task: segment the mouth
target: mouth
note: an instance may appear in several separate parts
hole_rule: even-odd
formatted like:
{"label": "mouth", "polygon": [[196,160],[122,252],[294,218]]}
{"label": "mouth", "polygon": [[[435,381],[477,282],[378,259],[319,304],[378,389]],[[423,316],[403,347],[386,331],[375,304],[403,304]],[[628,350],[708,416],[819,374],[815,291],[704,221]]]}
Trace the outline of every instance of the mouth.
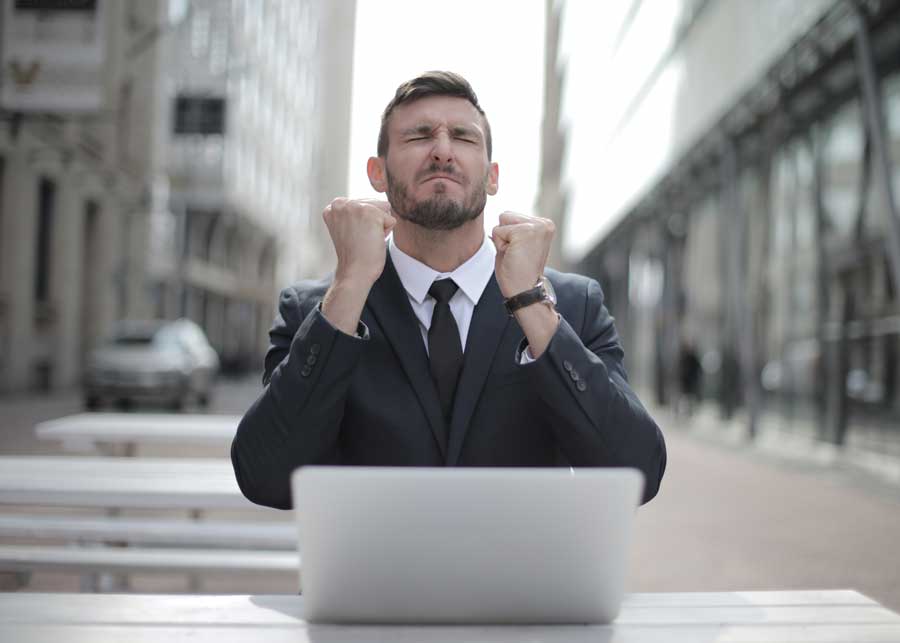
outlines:
{"label": "mouth", "polygon": [[425,183],[435,180],[447,180],[459,184],[460,181],[453,177],[446,175],[434,175],[427,178],[422,182]]}

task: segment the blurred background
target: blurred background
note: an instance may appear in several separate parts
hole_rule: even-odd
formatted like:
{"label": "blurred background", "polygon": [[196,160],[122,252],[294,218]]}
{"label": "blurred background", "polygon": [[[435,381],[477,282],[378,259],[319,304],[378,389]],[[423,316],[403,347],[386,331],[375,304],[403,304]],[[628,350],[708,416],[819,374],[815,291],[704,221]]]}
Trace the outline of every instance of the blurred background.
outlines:
{"label": "blurred background", "polygon": [[[364,167],[375,148],[380,114],[399,83],[427,69],[453,69],[470,79],[491,121],[501,192],[487,203],[486,226],[504,210],[539,213],[559,225],[551,264],[599,279],[622,337],[631,380],[668,434],[672,480],[723,458],[753,457],[749,470],[725,463],[682,489],[704,493],[715,478],[738,472],[773,498],[797,482],[779,476],[810,472],[850,487],[837,506],[819,505],[810,522],[797,521],[798,549],[820,540],[821,521],[872,501],[872,510],[832,536],[853,551],[846,559],[826,548],[821,556],[842,561],[831,576],[780,577],[797,549],[769,560],[769,575],[753,576],[748,552],[722,555],[743,565],[726,581],[712,570],[691,582],[659,568],[639,568],[633,587],[644,589],[807,584],[871,587],[879,599],[900,607],[900,567],[891,545],[900,535],[900,137],[900,2],[888,0],[554,0],[455,2],[343,0],[3,0],[0,84],[0,405],[4,410],[2,452],[46,449],[24,436],[36,420],[108,402],[129,403],[135,388],[172,386],[193,396],[162,396],[176,410],[195,401],[218,412],[241,413],[259,392],[259,377],[278,290],[299,279],[327,274],[335,262],[320,212],[333,196],[371,196]],[[158,326],[131,323],[181,319],[194,325],[175,364],[134,348],[171,344],[171,333],[155,339]],[[701,549],[677,507],[665,504],[666,483],[648,515],[657,529],[685,528],[687,548]],[[126,345],[125,363],[144,369],[127,388],[92,396],[104,374],[121,383],[129,377],[109,348]],[[227,376],[216,385],[181,378],[209,347],[217,358],[196,367]],[[854,542],[854,524],[883,540]],[[789,452],[798,459],[766,469]]]}

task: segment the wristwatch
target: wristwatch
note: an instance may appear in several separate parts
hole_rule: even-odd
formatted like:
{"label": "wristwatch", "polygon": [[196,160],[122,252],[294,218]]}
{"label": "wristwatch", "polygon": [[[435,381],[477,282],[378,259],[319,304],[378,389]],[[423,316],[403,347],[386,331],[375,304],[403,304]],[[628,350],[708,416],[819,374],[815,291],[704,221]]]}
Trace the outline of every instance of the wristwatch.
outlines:
{"label": "wristwatch", "polygon": [[508,313],[512,316],[517,310],[536,303],[541,303],[553,308],[555,307],[557,300],[555,292],[551,283],[545,276],[541,275],[533,288],[519,293],[511,297],[503,300]]}

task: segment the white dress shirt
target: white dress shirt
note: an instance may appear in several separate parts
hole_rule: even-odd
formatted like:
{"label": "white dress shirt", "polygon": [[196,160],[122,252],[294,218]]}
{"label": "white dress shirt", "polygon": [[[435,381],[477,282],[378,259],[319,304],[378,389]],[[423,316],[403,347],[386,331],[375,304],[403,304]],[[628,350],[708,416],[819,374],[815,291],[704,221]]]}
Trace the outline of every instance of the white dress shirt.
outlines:
{"label": "white dress shirt", "polygon": [[496,249],[486,234],[480,248],[472,257],[450,273],[441,273],[405,253],[396,246],[391,235],[389,239],[389,250],[392,262],[408,296],[412,308],[418,321],[426,352],[428,351],[428,333],[436,300],[427,293],[435,279],[452,278],[459,288],[449,302],[450,309],[456,321],[462,346],[464,352],[474,310],[494,271]]}

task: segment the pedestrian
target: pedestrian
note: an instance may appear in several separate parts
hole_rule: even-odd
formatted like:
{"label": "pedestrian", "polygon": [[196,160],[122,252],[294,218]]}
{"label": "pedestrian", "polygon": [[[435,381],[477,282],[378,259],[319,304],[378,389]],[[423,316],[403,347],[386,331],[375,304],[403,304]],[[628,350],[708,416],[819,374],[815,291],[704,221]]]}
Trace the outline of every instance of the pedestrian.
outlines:
{"label": "pedestrian", "polygon": [[700,391],[702,371],[702,365],[696,349],[691,341],[685,340],[681,346],[679,357],[679,373],[680,399],[677,405],[678,410],[684,410],[688,416],[692,415],[695,405],[699,404],[701,397]]}

